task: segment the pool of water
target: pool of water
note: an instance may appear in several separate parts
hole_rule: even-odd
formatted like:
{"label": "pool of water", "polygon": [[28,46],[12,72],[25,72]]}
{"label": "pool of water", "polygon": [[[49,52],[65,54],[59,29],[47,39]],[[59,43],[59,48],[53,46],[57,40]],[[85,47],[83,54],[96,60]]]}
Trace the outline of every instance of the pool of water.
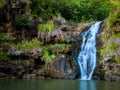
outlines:
{"label": "pool of water", "polygon": [[84,81],[80,80],[54,80],[52,79],[48,80],[34,79],[26,80],[28,79],[24,80],[20,80],[19,79],[15,80],[0,80],[0,90],[120,90],[120,82],[112,82],[104,81],[88,80]]}

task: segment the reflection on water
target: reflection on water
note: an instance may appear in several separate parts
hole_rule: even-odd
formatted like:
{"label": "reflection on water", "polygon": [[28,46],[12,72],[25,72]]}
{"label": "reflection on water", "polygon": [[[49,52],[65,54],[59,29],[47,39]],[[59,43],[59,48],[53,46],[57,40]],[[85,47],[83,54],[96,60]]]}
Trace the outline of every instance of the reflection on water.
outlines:
{"label": "reflection on water", "polygon": [[80,84],[79,90],[96,90],[96,86],[94,81],[92,80],[82,80],[81,79]]}
{"label": "reflection on water", "polygon": [[49,80],[33,79],[29,80],[0,80],[0,90],[120,90],[120,82],[113,82],[101,81],[89,80],[83,81],[85,80],[52,80],[54,79]]}

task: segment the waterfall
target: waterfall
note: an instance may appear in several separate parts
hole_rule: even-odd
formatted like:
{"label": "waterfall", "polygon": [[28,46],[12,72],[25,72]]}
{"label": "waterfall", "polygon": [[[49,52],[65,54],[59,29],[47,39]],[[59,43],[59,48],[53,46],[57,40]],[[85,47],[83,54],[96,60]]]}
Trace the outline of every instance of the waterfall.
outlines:
{"label": "waterfall", "polygon": [[96,66],[96,36],[102,22],[100,21],[98,22],[94,23],[96,24],[91,25],[89,29],[86,31],[82,33],[82,41],[81,50],[77,59],[80,69],[81,73],[81,78],[79,79],[84,80],[90,80],[92,76],[94,70]]}

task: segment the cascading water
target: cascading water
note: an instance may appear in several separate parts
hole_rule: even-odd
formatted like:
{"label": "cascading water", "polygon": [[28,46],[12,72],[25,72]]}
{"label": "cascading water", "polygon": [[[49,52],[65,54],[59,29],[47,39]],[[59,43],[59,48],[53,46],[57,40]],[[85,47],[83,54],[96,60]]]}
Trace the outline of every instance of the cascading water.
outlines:
{"label": "cascading water", "polygon": [[99,29],[102,22],[100,21],[98,22],[94,23],[96,24],[91,25],[89,29],[88,30],[88,31],[82,33],[82,37],[83,41],[82,40],[81,50],[80,52],[77,61],[78,59],[78,63],[80,68],[81,74],[81,78],[79,79],[84,80],[90,80],[92,76],[94,70],[96,66],[96,35]]}

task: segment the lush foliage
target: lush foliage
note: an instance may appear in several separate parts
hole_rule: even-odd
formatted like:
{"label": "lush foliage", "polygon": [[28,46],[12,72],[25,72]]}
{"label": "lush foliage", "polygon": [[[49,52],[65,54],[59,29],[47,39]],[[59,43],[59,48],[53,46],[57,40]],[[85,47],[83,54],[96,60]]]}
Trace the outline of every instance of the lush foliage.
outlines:
{"label": "lush foliage", "polygon": [[31,7],[32,15],[35,16],[40,16],[44,18],[45,19],[49,19],[56,15],[58,14],[56,13],[60,13],[62,16],[63,17],[67,19],[68,20],[76,21],[77,22],[81,22],[97,20],[102,20],[106,18],[109,14],[110,11],[115,7],[119,5],[118,2],[115,2],[107,0],[56,0],[58,1],[54,0],[31,0],[32,4],[31,2]]}
{"label": "lush foliage", "polygon": [[0,33],[0,42],[4,42],[8,40],[9,41],[10,41],[14,40],[14,37],[5,33]]}
{"label": "lush foliage", "polygon": [[48,47],[44,47],[43,53],[43,57],[44,57],[46,63],[49,63],[55,56],[56,55],[50,54],[49,48]]}
{"label": "lush foliage", "polygon": [[8,36],[4,33],[0,33],[0,41],[4,41],[7,40]]}
{"label": "lush foliage", "polygon": [[47,21],[47,23],[43,24],[39,24],[38,26],[38,30],[41,31],[45,32],[49,32],[55,28],[55,26],[53,22],[54,21],[49,20],[51,21]]}
{"label": "lush foliage", "polygon": [[16,18],[16,22],[18,26],[29,27],[29,29],[32,25],[31,20],[30,22],[29,17],[30,16],[24,14],[20,15]]}
{"label": "lush foliage", "polygon": [[120,23],[120,6],[116,7],[116,8],[111,11],[113,12],[110,12],[110,14],[107,20],[106,25],[104,23],[104,34],[103,34],[101,39],[102,43],[102,45],[99,50],[100,56],[104,57],[108,57],[108,56],[112,58],[117,62],[115,63],[120,63],[120,58],[118,54],[115,52],[119,52],[119,42],[118,44],[115,40],[119,38],[120,38],[120,30],[119,32],[120,28],[120,25],[119,27]]}
{"label": "lush foliage", "polygon": [[32,48],[40,47],[42,44],[43,43],[37,40],[32,40],[34,41],[26,41],[21,43],[13,44],[11,45],[17,49],[24,50],[34,49]]}
{"label": "lush foliage", "polygon": [[120,24],[120,6],[116,8],[110,13],[108,20],[108,24],[111,28],[112,27],[117,23]]}
{"label": "lush foliage", "polygon": [[0,0],[0,8],[2,8],[4,6],[5,2],[5,0]]}
{"label": "lush foliage", "polygon": [[[26,10],[24,14],[17,17],[16,22],[21,26],[25,26],[30,27],[31,25],[31,21],[30,23],[28,16],[26,15],[31,15],[36,18],[42,17],[42,19],[49,20],[55,16],[57,16],[59,14],[63,17],[68,20],[70,20],[78,22],[89,22],[95,20],[102,20],[106,18],[109,14],[110,11],[114,8],[120,5],[120,2],[119,2],[115,0],[56,0],[58,1],[54,0],[21,0],[21,2],[25,3],[24,8],[25,6],[25,10]],[[0,7],[4,6],[5,0],[0,0]],[[11,0],[11,3],[18,3],[14,0]]]}

